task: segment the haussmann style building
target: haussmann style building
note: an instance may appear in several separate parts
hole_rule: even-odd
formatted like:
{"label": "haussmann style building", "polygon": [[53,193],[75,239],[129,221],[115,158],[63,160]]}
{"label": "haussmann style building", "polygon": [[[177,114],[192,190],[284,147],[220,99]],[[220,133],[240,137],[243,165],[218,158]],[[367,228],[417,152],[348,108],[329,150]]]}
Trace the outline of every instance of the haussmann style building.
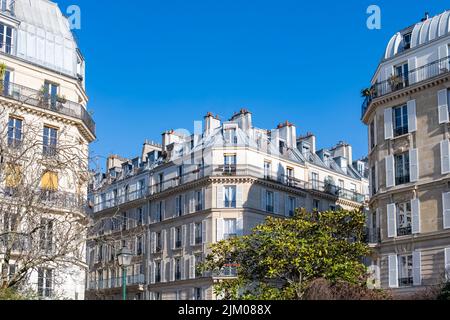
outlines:
{"label": "haussmann style building", "polygon": [[396,33],[388,43],[384,56],[374,74],[370,88],[366,90],[367,98],[362,109],[362,120],[368,127],[369,144],[370,198],[370,241],[376,250],[371,262],[379,287],[392,289],[398,297],[406,297],[432,285],[444,283],[450,270],[450,152],[449,115],[450,59],[449,55],[450,35],[450,10],[431,18],[427,15],[419,22]]}
{"label": "haussmann style building", "polygon": [[[77,158],[69,170],[88,174],[88,146],[95,138],[95,124],[86,108],[88,99],[85,89],[85,62],[72,33],[67,19],[55,3],[45,0],[1,0],[0,5],[0,63],[4,68],[0,85],[0,132],[1,136],[0,185],[0,260],[2,278],[0,284],[12,278],[26,264],[31,267],[26,279],[27,285],[42,299],[84,299],[87,266],[82,255],[78,259],[78,264],[68,269],[59,269],[50,257],[60,254],[59,261],[63,260],[61,240],[65,237],[57,230],[70,219],[82,221],[86,216],[88,179],[79,179],[68,173],[67,163]],[[81,251],[84,244],[80,243]]]}
{"label": "haussmann style building", "polygon": [[232,264],[216,274],[198,274],[196,266],[205,256],[211,243],[248,233],[268,216],[291,217],[297,207],[311,210],[360,209],[368,199],[367,165],[365,161],[353,161],[351,146],[343,142],[330,149],[316,150],[316,138],[312,133],[297,137],[296,126],[286,121],[273,130],[260,129],[254,126],[251,112],[244,109],[231,117],[230,121],[223,121],[209,113],[205,117],[203,129],[191,134],[169,131],[164,133],[160,144],[145,142],[142,154],[134,159],[126,159],[116,156],[108,157],[106,172],[97,174],[90,193],[93,208],[92,217],[95,222],[90,235],[92,239],[87,245],[89,272],[86,290],[86,299],[122,299],[122,269],[118,264],[117,255],[125,245],[133,252],[132,264],[126,269],[127,299],[170,300],[217,299],[211,287],[215,281],[236,275],[236,268]]}

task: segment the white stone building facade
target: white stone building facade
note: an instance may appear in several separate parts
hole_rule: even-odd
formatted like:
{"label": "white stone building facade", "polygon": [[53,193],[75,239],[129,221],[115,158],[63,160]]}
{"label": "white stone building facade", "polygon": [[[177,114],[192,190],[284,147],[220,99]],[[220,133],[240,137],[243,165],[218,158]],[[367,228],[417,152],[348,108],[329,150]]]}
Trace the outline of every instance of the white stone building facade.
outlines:
{"label": "white stone building facade", "polygon": [[[37,192],[46,194],[44,208],[49,212],[48,219],[58,221],[69,215],[86,218],[87,185],[69,172],[55,169],[49,170],[48,164],[56,159],[59,149],[71,145],[69,156],[79,159],[72,170],[88,173],[88,144],[95,140],[95,124],[87,109],[88,97],[85,90],[85,62],[70,29],[68,20],[63,15],[57,4],[46,0],[6,0],[1,2],[0,11],[0,62],[6,66],[0,91],[2,146],[6,146],[1,155],[2,168],[8,169],[8,162],[12,160],[13,155],[22,153],[18,161],[23,161],[24,166],[15,165],[21,177],[20,183],[12,181],[6,169],[0,175],[0,201],[2,205],[16,202],[14,193],[26,180],[39,179]],[[27,285],[43,299],[61,298],[83,300],[87,265],[80,259],[80,263],[69,270],[53,270],[51,264],[34,266],[27,278]],[[0,214],[0,233],[2,237],[0,245],[0,263],[2,270],[7,270],[11,275],[22,267],[19,256],[25,256],[24,252],[13,252],[8,264],[4,260],[8,233],[12,233],[9,213],[2,210]],[[40,236],[45,237],[47,242],[55,244],[56,230],[49,224]],[[26,142],[35,146],[29,149],[25,146]],[[58,159],[65,162],[70,160]]]}
{"label": "white stone building facade", "polygon": [[169,300],[217,299],[211,287],[215,281],[235,275],[235,268],[230,266],[218,274],[198,274],[195,266],[206,256],[210,244],[231,237],[247,234],[268,216],[291,217],[297,207],[309,210],[360,209],[368,198],[368,184],[365,161],[353,161],[351,146],[342,142],[330,150],[316,150],[316,138],[311,133],[297,138],[296,127],[287,121],[273,130],[259,129],[253,126],[252,114],[247,110],[242,110],[224,123],[210,113],[205,118],[204,129],[191,135],[170,131],[163,133],[162,144],[145,143],[141,156],[131,160],[113,156],[108,159],[106,174],[97,174],[90,197],[94,205],[93,218],[97,223],[91,234],[98,237],[88,244],[88,262],[90,269],[86,291],[86,299],[121,299],[121,270],[117,264],[116,253],[126,244],[134,254],[133,262],[127,272],[128,299]]}
{"label": "white stone building facade", "polygon": [[445,282],[450,270],[450,240],[449,137],[449,95],[450,60],[449,56],[450,34],[450,10],[431,18],[427,15],[419,22],[395,34],[388,43],[385,54],[372,79],[370,93],[363,106],[362,115],[363,122],[368,126],[369,146],[369,163],[371,190],[369,227],[372,245],[376,249],[372,261],[378,286],[392,289],[400,296],[408,296],[428,287]]}

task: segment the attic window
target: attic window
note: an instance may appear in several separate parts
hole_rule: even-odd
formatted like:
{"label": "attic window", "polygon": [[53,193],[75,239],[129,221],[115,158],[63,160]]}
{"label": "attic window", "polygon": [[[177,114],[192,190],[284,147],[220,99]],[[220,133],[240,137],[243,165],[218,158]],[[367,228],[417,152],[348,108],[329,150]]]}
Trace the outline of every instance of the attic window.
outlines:
{"label": "attic window", "polygon": [[407,50],[411,48],[411,40],[412,34],[410,33],[408,33],[403,36],[403,50]]}

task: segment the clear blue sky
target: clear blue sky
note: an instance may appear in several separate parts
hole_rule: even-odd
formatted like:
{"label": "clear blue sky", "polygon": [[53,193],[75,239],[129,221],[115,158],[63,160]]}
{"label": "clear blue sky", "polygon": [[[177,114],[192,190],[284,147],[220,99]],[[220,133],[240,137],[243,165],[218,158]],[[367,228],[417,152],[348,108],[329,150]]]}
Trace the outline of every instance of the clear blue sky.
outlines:
{"label": "clear blue sky", "polygon": [[[354,157],[361,157],[367,153],[366,131],[360,120],[360,90],[367,86],[391,36],[399,30],[420,20],[427,10],[432,16],[450,8],[450,3],[440,0],[353,1],[246,0],[161,0],[119,1],[63,0],[58,2],[63,11],[71,4],[78,4],[82,11],[82,29],[77,32],[79,43],[87,61],[87,90],[97,126],[98,141],[92,145],[92,154],[104,157],[114,152],[130,158],[140,153],[142,142],[146,139],[159,141],[163,130],[183,128],[193,131],[193,121],[202,119],[208,110],[227,120],[236,111],[245,106],[253,112],[255,125],[264,128],[273,128],[285,119],[295,123],[300,133],[311,131],[317,135],[319,148],[330,147],[341,139],[354,145]],[[382,30],[369,30],[366,26],[366,9],[371,4],[378,4],[382,11]],[[105,159],[99,158],[102,166]]]}

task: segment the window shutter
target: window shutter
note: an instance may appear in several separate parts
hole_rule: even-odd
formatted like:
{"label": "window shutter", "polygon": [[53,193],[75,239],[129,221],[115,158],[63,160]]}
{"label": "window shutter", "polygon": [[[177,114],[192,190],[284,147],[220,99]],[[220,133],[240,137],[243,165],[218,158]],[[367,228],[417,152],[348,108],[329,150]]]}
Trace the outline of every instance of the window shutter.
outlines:
{"label": "window shutter", "polygon": [[182,228],[182,246],[185,247],[187,246],[187,225],[183,225]]}
{"label": "window shutter", "polygon": [[416,251],[414,252],[413,253],[413,282],[414,286],[420,286],[422,281],[421,274],[421,253],[420,251]]}
{"label": "window shutter", "polygon": [[162,230],[161,237],[162,238],[161,241],[161,250],[164,250],[166,245],[166,232],[167,234],[166,230]]}
{"label": "window shutter", "polygon": [[204,245],[207,241],[207,221],[205,220],[203,221],[202,222],[202,242]]}
{"label": "window shutter", "polygon": [[193,191],[189,193],[189,213],[194,213],[195,211],[195,191]]}
{"label": "window shutter", "polygon": [[157,233],[153,232],[151,234],[151,244],[150,249],[151,247],[151,253],[155,253],[156,251],[156,234]]}
{"label": "window shutter", "polygon": [[[408,59],[408,64],[409,70],[415,70],[417,67],[417,58],[415,57],[413,57]],[[416,83],[417,81],[417,72],[410,72],[409,75],[409,83],[412,84]]]}
{"label": "window shutter", "polygon": [[392,155],[390,155],[385,158],[386,166],[386,187],[389,188],[394,186],[395,185],[394,172],[394,156]]}
{"label": "window shutter", "polygon": [[216,221],[216,241],[218,242],[223,240],[224,238],[223,232],[223,228],[224,220],[221,218],[217,218]]}
{"label": "window shutter", "polygon": [[192,223],[190,225],[190,245],[193,246],[195,245],[195,225],[196,224]]}
{"label": "window shutter", "polygon": [[224,208],[224,187],[223,185],[219,185],[218,187],[217,185],[217,198],[216,200],[217,204],[217,208]]}
{"label": "window shutter", "polygon": [[189,279],[195,279],[195,255],[191,255],[189,258]]}
{"label": "window shutter", "polygon": [[181,280],[185,280],[186,278],[185,270],[186,268],[185,269],[186,260],[184,256],[183,255],[180,259],[180,268],[181,276]]}
{"label": "window shutter", "polygon": [[237,208],[239,208],[243,207],[243,187],[242,185],[238,185],[236,189],[237,191],[236,200],[236,204]]}
{"label": "window shutter", "polygon": [[399,285],[398,280],[398,260],[397,255],[390,255],[388,259],[390,260],[388,261],[389,267],[389,287],[392,288],[398,288]]}
{"label": "window shutter", "polygon": [[378,179],[379,172],[378,174],[379,170],[378,162],[375,162],[375,189],[377,193],[379,189],[379,177]]}
{"label": "window shutter", "polygon": [[448,123],[449,121],[448,97],[448,89],[444,89],[439,91],[438,92],[438,106],[439,120],[439,124]]}
{"label": "window shutter", "polygon": [[413,182],[417,182],[419,179],[419,162],[418,149],[413,149],[409,151],[410,173],[410,181]]}
{"label": "window shutter", "polygon": [[190,198],[189,193],[185,193],[187,194],[184,194],[184,214],[189,214],[190,212]]}
{"label": "window shutter", "polygon": [[408,129],[409,133],[411,133],[417,131],[417,124],[416,105],[416,100],[411,100],[407,102],[408,122]]}
{"label": "window shutter", "polygon": [[288,217],[289,217],[289,197],[286,193],[285,198],[285,216]]}
{"label": "window shutter", "polygon": [[154,261],[150,263],[150,274],[151,284],[154,284],[155,282],[156,267],[156,263]]}
{"label": "window shutter", "polygon": [[280,201],[279,202],[280,194],[278,192],[274,192],[274,213],[276,214],[280,213],[279,207]]}
{"label": "window shutter", "polygon": [[185,206],[185,195],[183,194],[184,195],[180,195],[180,209],[181,215],[184,215],[186,213]]}
{"label": "window shutter", "polygon": [[206,209],[206,205],[205,196],[206,190],[207,189],[203,188],[201,194],[201,206],[202,210],[205,210]]}
{"label": "window shutter", "polygon": [[450,173],[450,141],[446,139],[446,140],[441,141],[440,145],[441,157],[441,173],[444,175]]}
{"label": "window shutter", "polygon": [[392,108],[387,108],[389,109],[385,109],[384,114],[385,135],[385,139],[388,140],[393,138],[393,115]]}
{"label": "window shutter", "polygon": [[173,226],[170,230],[170,241],[171,249],[174,250],[175,248],[176,237],[175,236],[175,229]]}
{"label": "window shutter", "polygon": [[239,236],[243,236],[244,232],[243,217],[239,217],[239,219],[238,217],[236,221],[237,235]]}
{"label": "window shutter", "polygon": [[261,190],[261,209],[262,211],[266,211],[267,207],[266,209],[266,191],[263,187]]}
{"label": "window shutter", "polygon": [[449,280],[450,280],[450,248],[447,248],[446,247],[444,256],[445,255],[444,259],[445,263],[445,267],[446,279]]}
{"label": "window shutter", "polygon": [[180,203],[178,199],[180,198],[176,197],[174,198],[175,204],[175,209],[174,216],[175,218],[178,214],[180,209],[180,205],[181,207],[182,203]]}
{"label": "window shutter", "polygon": [[443,225],[444,229],[450,229],[450,193],[444,193],[443,196]]}
{"label": "window shutter", "polygon": [[415,234],[419,234],[421,231],[420,210],[420,200],[418,199],[414,199],[411,201],[412,219],[412,233]]}
{"label": "window shutter", "polygon": [[161,263],[161,282],[166,282],[167,278],[166,277],[166,260],[162,260]]}
{"label": "window shutter", "polygon": [[394,204],[388,204],[387,206],[387,210],[388,234],[388,238],[392,238],[397,236],[397,232],[396,213],[396,205]]}
{"label": "window shutter", "polygon": [[175,261],[172,257],[170,260],[169,274],[170,272],[170,282],[173,282],[175,279],[175,271],[174,269]]}
{"label": "window shutter", "polygon": [[166,215],[165,217],[166,209],[166,201],[164,200],[162,201],[161,210],[162,210],[161,214],[161,218],[162,220],[166,220]]}

